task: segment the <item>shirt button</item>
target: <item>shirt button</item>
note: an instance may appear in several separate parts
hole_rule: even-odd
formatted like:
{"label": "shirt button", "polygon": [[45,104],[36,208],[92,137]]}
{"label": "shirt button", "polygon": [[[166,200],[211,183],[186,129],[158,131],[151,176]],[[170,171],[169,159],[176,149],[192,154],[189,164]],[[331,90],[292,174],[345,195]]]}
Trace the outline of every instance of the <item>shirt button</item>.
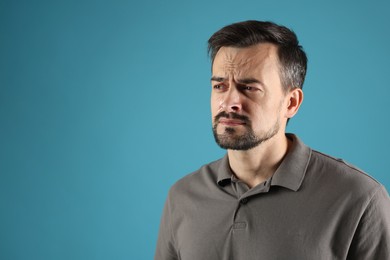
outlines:
{"label": "shirt button", "polygon": [[240,200],[241,205],[242,204],[246,204],[248,202],[248,198],[244,198]]}

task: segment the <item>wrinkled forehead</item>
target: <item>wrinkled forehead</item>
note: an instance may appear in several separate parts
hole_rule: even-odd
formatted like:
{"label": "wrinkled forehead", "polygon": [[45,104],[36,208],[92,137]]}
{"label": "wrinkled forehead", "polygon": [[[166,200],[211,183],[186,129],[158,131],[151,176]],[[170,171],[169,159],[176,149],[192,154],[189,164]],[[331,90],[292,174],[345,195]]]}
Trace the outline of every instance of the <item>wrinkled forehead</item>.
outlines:
{"label": "wrinkled forehead", "polygon": [[234,72],[245,71],[257,69],[261,69],[272,64],[277,65],[278,61],[277,50],[277,46],[273,44],[269,43],[263,43],[252,46],[243,48],[233,47],[221,47],[217,53],[214,60],[212,69],[213,73],[218,73],[226,72],[224,73]]}

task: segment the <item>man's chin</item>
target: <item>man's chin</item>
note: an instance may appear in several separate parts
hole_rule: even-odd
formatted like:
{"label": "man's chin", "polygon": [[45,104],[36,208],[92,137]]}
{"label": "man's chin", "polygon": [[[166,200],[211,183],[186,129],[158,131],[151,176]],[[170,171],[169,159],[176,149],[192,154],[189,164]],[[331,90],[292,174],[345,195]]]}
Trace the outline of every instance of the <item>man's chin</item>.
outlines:
{"label": "man's chin", "polygon": [[227,134],[222,134],[224,135],[220,135],[214,136],[215,138],[216,143],[223,149],[232,150],[241,150],[243,151],[251,149],[257,146],[259,143],[255,141],[251,140],[244,136],[234,136]]}

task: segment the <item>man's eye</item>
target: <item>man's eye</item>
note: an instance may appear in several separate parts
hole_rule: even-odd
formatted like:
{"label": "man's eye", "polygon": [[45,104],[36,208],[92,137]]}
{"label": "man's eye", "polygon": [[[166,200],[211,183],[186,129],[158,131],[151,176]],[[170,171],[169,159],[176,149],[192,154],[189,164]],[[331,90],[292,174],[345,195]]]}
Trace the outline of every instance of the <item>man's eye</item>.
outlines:
{"label": "man's eye", "polygon": [[246,91],[256,91],[257,89],[257,88],[249,86],[241,86],[241,90]]}
{"label": "man's eye", "polygon": [[218,85],[214,85],[213,88],[217,90],[223,90],[224,88],[224,86],[219,84]]}

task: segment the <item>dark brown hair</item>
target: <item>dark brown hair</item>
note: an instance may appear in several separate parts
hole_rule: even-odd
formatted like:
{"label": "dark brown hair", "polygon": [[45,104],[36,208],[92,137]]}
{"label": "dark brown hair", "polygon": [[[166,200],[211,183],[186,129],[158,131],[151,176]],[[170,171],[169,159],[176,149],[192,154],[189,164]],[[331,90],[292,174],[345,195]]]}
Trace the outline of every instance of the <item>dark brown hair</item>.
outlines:
{"label": "dark brown hair", "polygon": [[303,86],[307,68],[307,57],[303,49],[299,44],[296,34],[291,30],[283,26],[278,25],[272,22],[267,22],[250,20],[247,21],[236,23],[226,26],[213,34],[208,41],[208,52],[212,61],[213,62],[216,55],[221,47],[247,47],[262,43],[270,43],[275,44],[278,48],[278,58],[281,66],[280,73],[282,84],[286,91],[292,88],[302,88]]}

